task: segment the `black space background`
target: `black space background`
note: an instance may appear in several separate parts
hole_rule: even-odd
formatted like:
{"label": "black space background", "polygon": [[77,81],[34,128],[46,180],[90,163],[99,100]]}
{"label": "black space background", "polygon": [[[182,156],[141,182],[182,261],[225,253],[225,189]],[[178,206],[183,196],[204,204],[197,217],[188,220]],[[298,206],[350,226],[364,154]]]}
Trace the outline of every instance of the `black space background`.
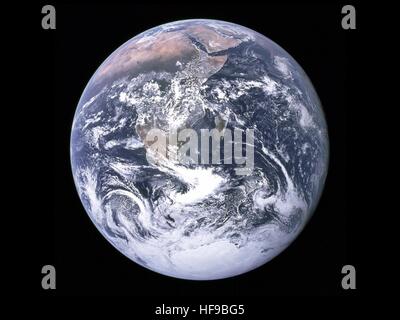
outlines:
{"label": "black space background", "polygon": [[[42,105],[39,119],[46,119],[38,133],[52,142],[39,151],[47,154],[44,166],[47,175],[40,175],[44,181],[53,180],[53,204],[43,196],[36,204],[40,211],[40,250],[35,254],[37,261],[33,274],[35,291],[42,295],[105,295],[170,296],[161,301],[203,301],[193,296],[212,296],[212,302],[225,301],[223,296],[348,295],[356,295],[363,291],[363,269],[357,253],[358,228],[355,222],[359,213],[347,202],[351,175],[345,172],[349,162],[346,145],[350,138],[347,122],[353,110],[359,108],[355,103],[358,92],[360,45],[364,31],[363,8],[355,3],[357,10],[357,30],[342,30],[341,25],[341,8],[345,3],[315,4],[261,4],[248,2],[240,4],[172,4],[65,4],[51,2],[57,9],[57,30],[41,30],[41,7],[48,2],[32,6],[37,24],[32,29],[38,45],[29,49],[37,56],[39,97]],[[72,121],[76,106],[87,83],[99,65],[124,42],[141,32],[163,23],[189,18],[206,18],[230,21],[253,29],[270,38],[292,55],[308,74],[321,100],[327,120],[330,140],[330,165],[324,192],[316,212],[296,241],[277,257],[262,267],[237,277],[214,281],[186,281],[159,275],[135,264],[116,250],[97,230],[85,212],[73,184],[69,156],[69,140]],[[46,264],[55,264],[57,272],[57,288],[54,292],[41,290],[41,267]],[[357,291],[344,291],[341,287],[341,269],[344,264],[354,264],[357,269]],[[237,297],[230,301],[248,302],[245,297]],[[43,195],[44,191],[38,184],[37,192]]]}

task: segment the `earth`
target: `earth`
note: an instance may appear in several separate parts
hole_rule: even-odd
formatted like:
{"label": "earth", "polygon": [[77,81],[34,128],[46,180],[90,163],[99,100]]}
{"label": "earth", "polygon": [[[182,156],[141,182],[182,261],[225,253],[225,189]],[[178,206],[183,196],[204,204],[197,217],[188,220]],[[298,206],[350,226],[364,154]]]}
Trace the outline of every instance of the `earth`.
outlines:
{"label": "earth", "polygon": [[[326,122],[319,98],[310,80],[296,61],[283,49],[265,36],[243,26],[222,21],[197,19],[173,22],[150,29],[132,38],[112,53],[96,71],[85,88],[77,107],[72,126],[70,150],[73,178],[83,206],[96,227],[112,245],[131,260],[144,267],[162,274],[183,279],[204,280],[227,278],[250,271],[268,262],[282,252],[299,234],[315,210],[323,188],[328,168],[329,148]],[[173,158],[159,156],[157,161],[149,161],[150,145],[144,140],[151,127],[166,131],[190,128],[198,132],[202,129],[235,130],[254,129],[254,166],[245,174],[236,174],[233,164],[182,163]]]}

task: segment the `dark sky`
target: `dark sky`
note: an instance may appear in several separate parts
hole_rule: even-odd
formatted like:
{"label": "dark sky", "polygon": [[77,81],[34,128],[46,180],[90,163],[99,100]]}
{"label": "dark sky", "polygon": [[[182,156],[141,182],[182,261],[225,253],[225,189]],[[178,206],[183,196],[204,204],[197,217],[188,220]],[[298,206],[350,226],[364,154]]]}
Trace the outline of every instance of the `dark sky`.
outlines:
{"label": "dark sky", "polygon": [[[362,18],[358,18],[358,30],[343,30],[341,26],[341,4],[317,5],[262,4],[198,5],[167,4],[137,5],[129,4],[107,5],[66,5],[54,3],[57,11],[57,30],[41,30],[40,25],[34,31],[38,40],[36,52],[40,78],[36,81],[43,101],[40,117],[44,121],[38,133],[47,139],[48,143],[41,151],[49,155],[41,165],[44,174],[39,175],[52,180],[53,202],[39,198],[41,226],[39,233],[43,238],[36,269],[45,264],[55,264],[57,272],[57,292],[40,292],[46,294],[69,295],[158,295],[181,296],[193,302],[200,301],[190,296],[297,295],[335,295],[350,294],[341,288],[341,269],[344,264],[358,264],[355,246],[356,231],[354,227],[355,214],[349,209],[347,191],[349,180],[347,165],[348,120],[352,109],[359,108],[354,104],[357,90],[359,45],[362,33]],[[229,21],[248,27],[265,35],[283,47],[304,69],[313,83],[322,103],[327,120],[330,140],[330,165],[324,193],[315,214],[295,242],[276,258],[262,267],[241,276],[217,281],[198,282],[175,279],[160,275],[136,265],[111,246],[96,229],[85,212],[73,184],[69,159],[69,137],[74,112],[84,88],[99,65],[120,45],[139,33],[163,23],[190,18],[205,18]],[[40,4],[36,8],[40,19]],[[41,275],[37,274],[39,285]]]}

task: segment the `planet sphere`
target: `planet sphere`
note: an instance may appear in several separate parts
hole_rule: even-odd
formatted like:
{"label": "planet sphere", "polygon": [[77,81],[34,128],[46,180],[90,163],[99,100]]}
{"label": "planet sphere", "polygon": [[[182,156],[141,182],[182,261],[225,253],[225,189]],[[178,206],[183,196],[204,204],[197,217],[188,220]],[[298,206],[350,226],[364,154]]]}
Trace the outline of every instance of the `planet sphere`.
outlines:
{"label": "planet sphere", "polygon": [[[105,238],[124,255],[141,266],[162,274],[183,279],[202,280],[220,279],[242,274],[263,265],[282,252],[299,234],[313,213],[321,196],[327,172],[329,153],[327,128],[321,104],[312,83],[297,62],[283,49],[265,36],[243,26],[222,21],[198,19],[173,22],[150,29],[132,38],[112,53],[96,71],[85,88],[75,112],[71,134],[70,152],[73,176],[80,199],[88,215]],[[228,147],[220,145],[221,159],[213,162],[212,152],[201,159],[202,147],[188,153],[185,162],[172,154],[188,140],[171,138],[183,132],[191,132],[198,138],[205,129],[222,134],[222,140]],[[168,135],[165,153],[155,150],[147,138],[153,128]],[[236,151],[252,161],[236,161]]]}

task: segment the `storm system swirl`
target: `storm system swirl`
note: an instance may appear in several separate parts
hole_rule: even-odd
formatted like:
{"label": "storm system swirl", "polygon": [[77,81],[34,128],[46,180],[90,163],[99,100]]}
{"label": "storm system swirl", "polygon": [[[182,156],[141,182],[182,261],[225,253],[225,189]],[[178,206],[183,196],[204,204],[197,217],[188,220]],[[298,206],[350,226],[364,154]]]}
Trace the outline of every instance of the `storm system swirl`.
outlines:
{"label": "storm system swirl", "polygon": [[[279,46],[261,34],[236,24],[213,20],[185,20],[162,25],[141,33],[124,44],[109,56],[95,73],[84,90],[75,113],[71,135],[71,162],[75,184],[84,208],[100,232],[122,253],[135,262],[158,273],[184,279],[205,280],[225,278],[244,273],[264,264],[279,254],[296,238],[314,211],[321,195],[327,172],[329,149],[326,123],[319,99],[309,79],[294,59]],[[153,128],[168,132],[177,132],[187,128],[199,133],[204,129],[217,129],[219,133],[252,130],[254,162],[248,174],[236,174],[236,163],[182,163],[171,157],[152,155],[157,161],[148,161],[151,149],[145,137]],[[247,142],[244,138],[240,144],[244,151]]]}

